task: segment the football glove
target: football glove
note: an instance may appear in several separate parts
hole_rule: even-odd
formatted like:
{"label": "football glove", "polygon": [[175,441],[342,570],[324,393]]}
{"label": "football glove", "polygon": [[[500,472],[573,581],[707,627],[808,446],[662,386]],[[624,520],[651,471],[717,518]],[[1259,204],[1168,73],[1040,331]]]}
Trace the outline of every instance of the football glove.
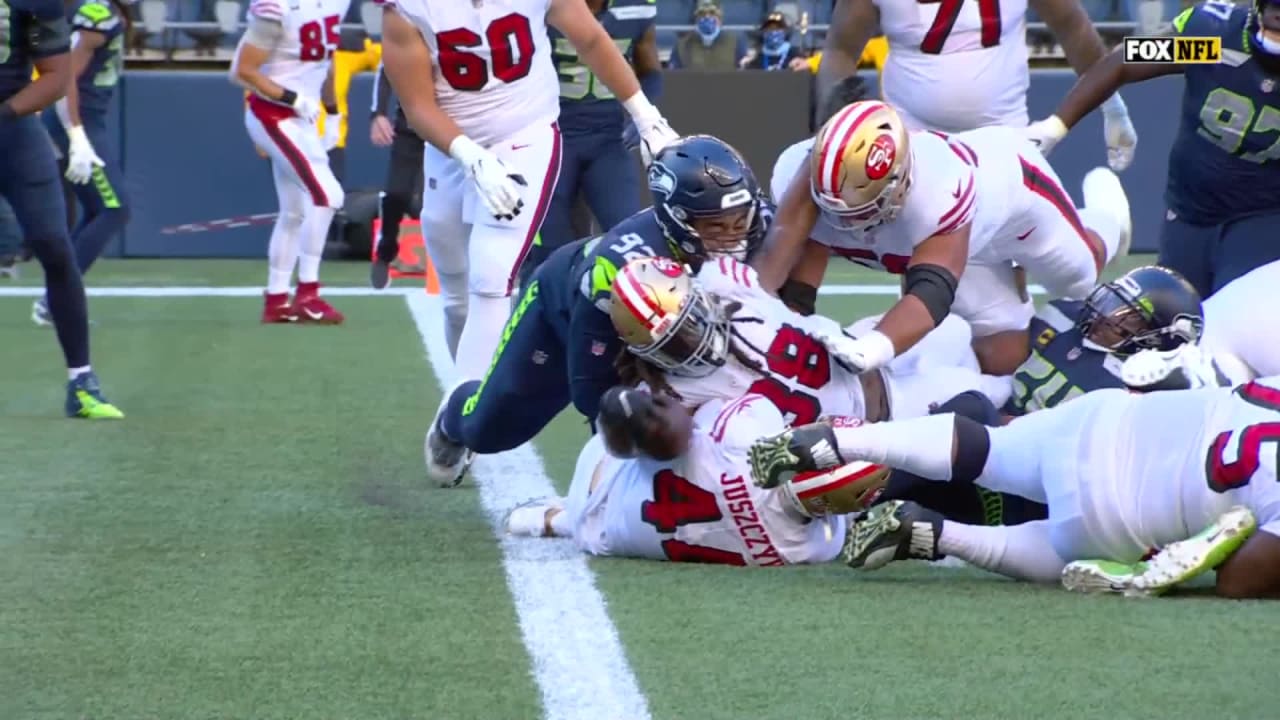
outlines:
{"label": "football glove", "polygon": [[520,213],[524,205],[520,195],[519,187],[527,187],[527,182],[520,174],[512,173],[496,155],[464,136],[460,136],[450,145],[450,155],[461,163],[476,186],[479,195],[489,212],[496,218],[502,220],[511,220]]}
{"label": "football glove", "polygon": [[1114,93],[1102,106],[1104,122],[1104,135],[1107,148],[1108,164],[1113,171],[1120,172],[1127,168],[1132,163],[1138,139],[1126,106],[1119,93]]}
{"label": "football glove", "polygon": [[321,110],[321,105],[317,100],[301,95],[297,95],[291,104],[291,106],[300,120],[310,125],[314,125],[318,120]]}
{"label": "football glove", "polygon": [[680,138],[678,134],[670,127],[665,118],[658,116],[649,124],[636,123],[638,133],[641,140],[640,146],[642,157],[646,166],[652,163],[653,158],[665,147]]}
{"label": "football glove", "polygon": [[892,341],[881,332],[873,330],[856,339],[841,332],[820,332],[816,338],[826,347],[832,358],[850,372],[859,374],[882,367],[892,361],[896,353]]}
{"label": "football glove", "polygon": [[67,180],[75,184],[85,184],[89,182],[95,168],[104,167],[104,162],[97,154],[81,125],[68,128],[67,133],[69,139],[68,162],[65,176]]}
{"label": "football glove", "polygon": [[1052,115],[1045,119],[1031,124],[1024,131],[1025,137],[1038,147],[1042,155],[1047,156],[1061,139],[1066,135],[1068,129],[1059,117]]}
{"label": "football glove", "polygon": [[1149,349],[1140,351],[1126,359],[1121,368],[1121,381],[1131,390],[1142,393],[1165,390],[1195,389],[1220,385],[1218,375],[1209,356],[1196,345],[1185,344],[1172,350],[1162,351]]}

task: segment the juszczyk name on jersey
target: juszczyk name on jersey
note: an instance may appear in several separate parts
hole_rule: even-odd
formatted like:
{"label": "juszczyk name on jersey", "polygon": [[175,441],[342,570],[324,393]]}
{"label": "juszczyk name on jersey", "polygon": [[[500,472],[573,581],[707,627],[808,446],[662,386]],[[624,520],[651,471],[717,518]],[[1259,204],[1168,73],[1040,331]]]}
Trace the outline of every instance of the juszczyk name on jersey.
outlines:
{"label": "juszczyk name on jersey", "polygon": [[1155,37],[1125,37],[1123,41],[1125,63],[1198,64],[1213,64],[1221,62],[1221,37],[1185,37],[1157,36]]}

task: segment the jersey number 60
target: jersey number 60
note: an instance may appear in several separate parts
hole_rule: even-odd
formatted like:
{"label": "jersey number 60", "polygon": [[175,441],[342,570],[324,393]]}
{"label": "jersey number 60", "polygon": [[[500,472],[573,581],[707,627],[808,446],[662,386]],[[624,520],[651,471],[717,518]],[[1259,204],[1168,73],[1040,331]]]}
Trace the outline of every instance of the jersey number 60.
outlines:
{"label": "jersey number 60", "polygon": [[[469,28],[459,28],[437,33],[438,63],[441,74],[451,88],[461,91],[478,91],[484,88],[492,76],[506,83],[511,83],[528,75],[532,66],[534,51],[534,41],[528,19],[516,12],[494,19],[485,30],[483,37]],[[487,44],[490,52],[490,61],[469,49],[482,47]]]}

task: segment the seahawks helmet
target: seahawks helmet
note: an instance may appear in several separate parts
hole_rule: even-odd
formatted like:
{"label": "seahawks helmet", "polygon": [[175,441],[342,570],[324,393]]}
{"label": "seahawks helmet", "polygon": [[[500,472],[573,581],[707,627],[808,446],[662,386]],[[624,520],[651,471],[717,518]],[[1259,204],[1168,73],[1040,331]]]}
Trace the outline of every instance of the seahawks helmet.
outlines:
{"label": "seahawks helmet", "polygon": [[758,183],[747,163],[738,152],[726,143],[710,135],[691,135],[662,148],[648,169],[648,182],[653,198],[653,209],[657,221],[682,260],[696,266],[706,257],[727,255],[743,261],[762,242],[767,225],[766,214],[761,211],[762,197]]}
{"label": "seahawks helmet", "polygon": [[1128,355],[1144,349],[1171,350],[1185,343],[1198,343],[1203,327],[1203,313],[1200,295],[1184,277],[1170,269],[1155,265],[1136,268],[1113,281],[1101,284],[1087,298],[1076,326],[1084,334],[1086,345],[1121,355]]}

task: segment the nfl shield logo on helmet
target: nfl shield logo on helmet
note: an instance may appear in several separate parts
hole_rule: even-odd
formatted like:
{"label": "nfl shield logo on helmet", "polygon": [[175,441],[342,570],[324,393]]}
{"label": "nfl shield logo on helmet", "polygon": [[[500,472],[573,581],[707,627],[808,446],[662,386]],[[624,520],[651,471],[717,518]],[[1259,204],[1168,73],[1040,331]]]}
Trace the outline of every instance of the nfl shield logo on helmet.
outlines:
{"label": "nfl shield logo on helmet", "polygon": [[606,350],[606,346],[604,342],[600,341],[593,341],[590,347],[590,351],[592,355],[598,357],[603,356]]}
{"label": "nfl shield logo on helmet", "polygon": [[1077,359],[1082,355],[1082,351],[1079,347],[1075,347],[1068,351],[1066,357],[1068,361],[1073,361]]}

